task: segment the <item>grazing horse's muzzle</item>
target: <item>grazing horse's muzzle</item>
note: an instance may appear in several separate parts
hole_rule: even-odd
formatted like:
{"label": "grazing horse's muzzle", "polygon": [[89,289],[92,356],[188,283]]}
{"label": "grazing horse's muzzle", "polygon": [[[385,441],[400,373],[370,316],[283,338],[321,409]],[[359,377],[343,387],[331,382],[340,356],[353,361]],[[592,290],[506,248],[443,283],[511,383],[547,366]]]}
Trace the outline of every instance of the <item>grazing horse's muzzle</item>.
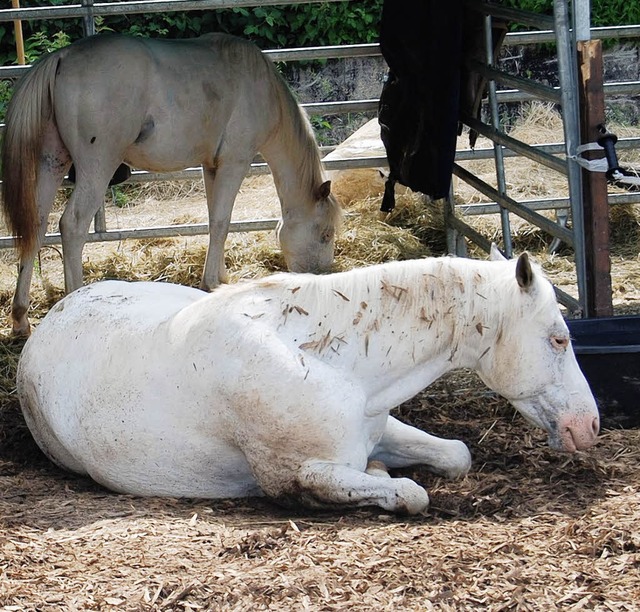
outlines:
{"label": "grazing horse's muzzle", "polygon": [[311,249],[307,244],[300,248],[297,244],[292,248],[289,242],[281,238],[281,245],[286,264],[289,271],[297,273],[302,273],[325,274],[332,271],[334,255],[334,246],[333,241],[312,247]]}

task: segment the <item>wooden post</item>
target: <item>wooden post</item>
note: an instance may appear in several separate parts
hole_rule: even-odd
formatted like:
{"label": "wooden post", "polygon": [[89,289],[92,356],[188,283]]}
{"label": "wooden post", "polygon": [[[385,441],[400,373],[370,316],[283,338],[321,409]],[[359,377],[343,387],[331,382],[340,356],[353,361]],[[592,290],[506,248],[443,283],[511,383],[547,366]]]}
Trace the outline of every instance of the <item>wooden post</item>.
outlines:
{"label": "wooden post", "polygon": [[[604,173],[583,170],[584,200],[583,204],[586,275],[586,302],[589,315],[594,317],[609,316],[613,315],[609,234],[609,209],[606,177]],[[600,40],[578,41],[578,59],[580,78],[580,96],[581,132],[584,143],[596,142],[600,136],[599,127],[605,124],[602,48]]]}
{"label": "wooden post", "polygon": [[[26,64],[23,35],[22,28],[22,22],[19,20],[14,20],[14,25],[17,59],[18,64],[22,65]],[[12,8],[16,9],[20,9],[20,0],[12,0]]]}

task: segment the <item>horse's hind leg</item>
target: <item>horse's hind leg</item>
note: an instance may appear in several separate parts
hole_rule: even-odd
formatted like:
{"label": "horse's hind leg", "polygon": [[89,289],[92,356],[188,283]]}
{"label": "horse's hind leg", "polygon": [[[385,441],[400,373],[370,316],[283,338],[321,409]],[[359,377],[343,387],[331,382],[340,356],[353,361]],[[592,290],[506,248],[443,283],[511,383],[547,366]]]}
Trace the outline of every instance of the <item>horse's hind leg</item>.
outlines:
{"label": "horse's hind leg", "polygon": [[393,417],[389,416],[382,438],[371,453],[370,460],[382,462],[386,466],[393,468],[406,467],[412,465],[425,465],[433,472],[453,478],[465,475],[469,470],[471,463],[471,457],[469,451],[463,442],[456,440],[447,440],[436,437],[411,426],[404,424]]}
{"label": "horse's hind leg", "polygon": [[205,265],[200,286],[203,290],[209,291],[216,287],[220,282],[226,282],[227,278],[224,257],[224,249],[230,223],[234,201],[250,165],[250,160],[231,160],[223,157],[216,168],[203,168],[203,173],[208,207],[209,241]]}
{"label": "horse's hind leg", "polygon": [[83,285],[82,254],[91,222],[104,199],[104,195],[110,179],[121,160],[117,160],[110,163],[96,163],[86,164],[93,170],[90,174],[82,164],[76,164],[76,183],[75,187],[60,221],[60,229],[62,236],[65,290],[68,294]]}
{"label": "horse's hind leg", "polygon": [[31,251],[22,255],[20,259],[16,288],[12,304],[12,333],[16,336],[28,336],[30,332],[30,327],[27,315],[34,262],[46,234],[48,218],[58,189],[71,163],[71,159],[59,136],[56,128],[50,125],[44,135],[43,148],[37,174],[36,199],[39,225],[36,240]]}

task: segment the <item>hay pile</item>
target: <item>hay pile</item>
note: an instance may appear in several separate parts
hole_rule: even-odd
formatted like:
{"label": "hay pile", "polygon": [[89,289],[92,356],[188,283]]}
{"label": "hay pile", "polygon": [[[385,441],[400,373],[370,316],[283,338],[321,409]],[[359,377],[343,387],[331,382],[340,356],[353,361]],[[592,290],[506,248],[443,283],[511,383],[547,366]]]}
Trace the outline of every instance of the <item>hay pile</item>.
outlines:
{"label": "hay pile", "polygon": [[[595,449],[571,456],[556,454],[546,446],[544,434],[533,428],[467,371],[451,374],[396,410],[398,417],[439,436],[460,438],[469,444],[474,460],[471,473],[462,481],[448,482],[418,468],[401,472],[429,488],[432,504],[426,516],[407,519],[371,509],[343,512],[286,511],[263,499],[211,502],[196,500],[144,499],[110,493],[91,482],[59,471],[40,454],[24,425],[15,396],[15,370],[22,343],[9,338],[7,326],[0,337],[0,610],[475,610],[635,610],[640,597],[640,430],[605,431]],[[378,212],[382,184],[368,170],[334,180],[349,213],[337,248],[336,269],[445,252],[441,212],[410,193],[399,193],[395,214],[382,220]],[[204,258],[204,238],[139,241],[88,247],[85,265],[86,279],[123,278],[198,284]],[[612,211],[614,262],[614,299],[617,309],[639,312],[638,217],[634,206],[624,212]],[[188,191],[161,203],[146,193],[138,204],[108,212],[123,227],[150,225],[150,220],[169,222],[201,221],[205,214],[201,193]],[[230,236],[226,257],[232,280],[267,274],[285,267],[272,232]],[[529,248],[557,283],[570,289],[575,281],[570,253],[546,254],[546,239],[529,228],[517,226],[515,249]],[[44,250],[33,291],[35,322],[62,294],[61,257],[57,249]],[[276,215],[277,198],[262,177],[246,182],[235,211],[246,219]],[[4,253],[0,262],[0,303],[7,314],[15,277],[11,255]],[[498,232],[498,219],[485,217],[471,220],[485,233]],[[533,185],[523,168],[519,170],[523,182]]]}

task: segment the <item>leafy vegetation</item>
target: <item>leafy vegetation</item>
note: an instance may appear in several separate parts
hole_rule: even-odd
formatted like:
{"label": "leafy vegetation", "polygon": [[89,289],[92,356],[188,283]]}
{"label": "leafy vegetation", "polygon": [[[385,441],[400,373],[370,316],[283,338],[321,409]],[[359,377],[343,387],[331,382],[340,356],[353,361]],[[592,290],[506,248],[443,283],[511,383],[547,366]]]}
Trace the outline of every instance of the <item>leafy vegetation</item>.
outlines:
{"label": "leafy vegetation", "polygon": [[[144,36],[165,36],[173,38],[194,37],[208,32],[221,31],[249,38],[262,48],[276,48],[373,42],[377,40],[382,4],[382,0],[361,0],[357,2],[326,2],[310,4],[246,8],[242,7],[220,10],[157,13],[107,16],[98,20],[96,30],[101,31],[111,31]],[[81,19],[58,19],[50,21],[23,22],[25,41],[30,61],[38,54],[59,47],[61,42],[74,40],[82,36]],[[5,65],[15,62],[16,56],[12,24],[0,24],[0,61]],[[22,7],[59,5],[68,4],[68,0],[23,0]]]}
{"label": "leafy vegetation", "polygon": [[[322,2],[309,4],[264,6],[250,8],[240,7],[217,10],[106,16],[98,19],[96,25],[98,31],[114,31],[142,36],[193,37],[207,32],[221,31],[249,38],[262,48],[276,48],[373,42],[377,40],[383,0],[358,0],[360,1]],[[23,25],[27,57],[30,62],[44,52],[58,48],[82,36],[81,19],[64,19],[25,21]],[[593,26],[635,24],[640,23],[640,2],[625,0],[591,0],[591,18]],[[4,65],[15,63],[16,57],[13,27],[11,23],[0,23],[0,62]],[[554,0],[501,0],[504,5],[531,11],[552,14]],[[22,7],[61,5],[69,4],[68,0],[23,0]]]}
{"label": "leafy vegetation", "polygon": [[[632,0],[591,0],[591,23],[592,27],[640,24],[640,3]],[[538,13],[549,14],[553,14],[553,0],[502,0],[502,4],[511,7]]]}

